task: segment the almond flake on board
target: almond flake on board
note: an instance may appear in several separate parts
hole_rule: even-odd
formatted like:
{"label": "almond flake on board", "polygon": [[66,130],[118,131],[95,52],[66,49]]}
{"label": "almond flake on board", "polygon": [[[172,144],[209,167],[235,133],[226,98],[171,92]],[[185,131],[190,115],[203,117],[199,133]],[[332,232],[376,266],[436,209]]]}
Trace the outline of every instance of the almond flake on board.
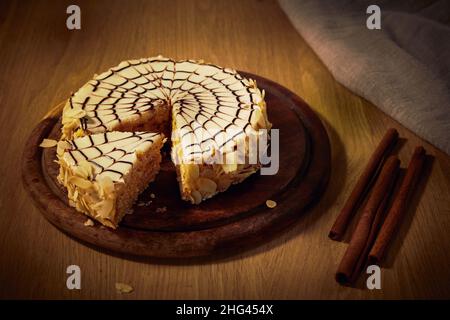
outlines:
{"label": "almond flake on board", "polygon": [[144,206],[148,206],[152,203],[151,199],[150,201],[142,201],[137,203],[137,206],[141,207]]}
{"label": "almond flake on board", "polygon": [[116,283],[115,286],[116,289],[119,293],[124,294],[133,292],[134,288],[131,286],[127,284],[123,283]]}
{"label": "almond flake on board", "polygon": [[274,208],[278,205],[277,204],[275,201],[271,200],[267,200],[266,202],[266,206],[269,208]]}
{"label": "almond flake on board", "polygon": [[94,226],[94,222],[90,219],[88,218],[84,223],[85,226]]}
{"label": "almond flake on board", "polygon": [[43,148],[49,148],[54,147],[56,146],[58,142],[56,140],[50,139],[46,139],[47,138],[43,139],[43,140],[39,146]]}

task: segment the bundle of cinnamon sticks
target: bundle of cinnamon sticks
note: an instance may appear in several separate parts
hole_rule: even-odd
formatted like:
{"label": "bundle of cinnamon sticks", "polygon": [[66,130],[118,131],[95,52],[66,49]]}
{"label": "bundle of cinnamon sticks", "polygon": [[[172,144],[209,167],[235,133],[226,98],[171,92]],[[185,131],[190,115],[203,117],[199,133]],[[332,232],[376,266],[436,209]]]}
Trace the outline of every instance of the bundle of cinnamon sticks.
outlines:
{"label": "bundle of cinnamon sticks", "polygon": [[379,264],[384,256],[397,228],[400,223],[407,208],[407,202],[416,186],[424,166],[425,158],[425,149],[420,146],[416,147],[403,179],[399,182],[400,161],[397,156],[390,154],[398,139],[398,132],[394,129],[389,129],[375,150],[363,172],[329,233],[329,237],[334,240],[341,240],[353,216],[367,197],[360,218],[353,233],[348,247],[337,270],[335,277],[337,282],[344,285],[350,285],[354,283],[365,266],[369,264]]}

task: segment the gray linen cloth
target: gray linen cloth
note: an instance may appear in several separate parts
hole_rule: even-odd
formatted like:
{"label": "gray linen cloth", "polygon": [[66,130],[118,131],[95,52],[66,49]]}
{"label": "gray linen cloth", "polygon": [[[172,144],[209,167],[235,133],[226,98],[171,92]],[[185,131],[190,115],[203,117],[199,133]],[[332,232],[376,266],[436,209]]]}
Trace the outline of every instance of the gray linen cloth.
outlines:
{"label": "gray linen cloth", "polygon": [[[336,80],[354,92],[370,101],[387,114],[420,136],[450,155],[450,0],[432,1],[399,1],[299,0],[278,0],[281,6],[295,27],[331,72]],[[367,6],[377,4],[381,10],[381,30],[369,30],[366,25],[366,21],[370,14],[366,13]]]}

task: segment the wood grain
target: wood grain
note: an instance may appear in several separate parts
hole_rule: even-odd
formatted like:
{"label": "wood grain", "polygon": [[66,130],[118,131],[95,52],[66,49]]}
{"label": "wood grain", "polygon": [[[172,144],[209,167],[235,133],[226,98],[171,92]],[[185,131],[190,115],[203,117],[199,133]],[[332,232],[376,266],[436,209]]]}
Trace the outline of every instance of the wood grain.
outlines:
{"label": "wood grain", "polygon": [[[77,1],[82,11],[82,30],[70,31],[65,28],[66,11],[69,1],[0,1],[0,141],[2,148],[2,160],[0,164],[0,270],[1,298],[26,298],[189,299],[204,298],[219,299],[322,298],[352,299],[365,298],[450,298],[450,234],[450,158],[383,114],[374,106],[339,85],[295,30],[274,1],[128,1],[126,7],[123,1]],[[258,248],[234,257],[174,264],[140,260],[132,261],[98,252],[69,238],[48,223],[37,211],[20,182],[20,162],[24,143],[33,128],[48,111],[49,106],[56,105],[91,77],[124,59],[154,55],[159,53],[176,58],[202,58],[211,62],[258,74],[286,86],[312,106],[326,124],[332,147],[332,173],[329,187],[318,205],[299,220],[296,226],[281,236]],[[422,143],[434,159],[429,169],[427,182],[423,183],[389,252],[382,276],[382,290],[368,290],[344,288],[335,283],[333,276],[347,245],[326,239],[328,231],[376,145],[387,129],[393,125],[407,141],[397,151],[404,167],[415,146]],[[82,290],[69,292],[65,286],[67,265],[78,264],[82,271]],[[116,294],[115,282],[126,282],[134,287],[133,293],[125,295]]]}
{"label": "wood grain", "polygon": [[[181,201],[174,167],[168,154],[163,157],[161,171],[147,189],[139,197],[138,202],[153,202],[148,206],[134,206],[132,215],[126,215],[116,230],[105,228],[99,224],[89,227],[83,225],[87,218],[68,205],[67,192],[57,180],[60,166],[56,164],[56,148],[44,149],[38,146],[44,138],[59,139],[61,135],[60,113],[52,112],[53,116],[44,118],[36,127],[25,144],[22,162],[22,176],[25,187],[41,212],[51,223],[68,234],[99,249],[131,256],[179,259],[175,262],[188,262],[180,259],[216,255],[235,254],[269,240],[290,226],[321,198],[328,182],[331,168],[329,139],[321,121],[304,101],[287,89],[265,78],[241,72],[243,76],[257,81],[260,89],[265,91],[265,102],[271,106],[268,116],[274,128],[279,129],[279,171],[273,175],[255,175],[202,203],[194,206]],[[277,201],[279,206],[269,209],[265,204],[267,199]],[[157,208],[166,207],[166,212],[158,213]]]}

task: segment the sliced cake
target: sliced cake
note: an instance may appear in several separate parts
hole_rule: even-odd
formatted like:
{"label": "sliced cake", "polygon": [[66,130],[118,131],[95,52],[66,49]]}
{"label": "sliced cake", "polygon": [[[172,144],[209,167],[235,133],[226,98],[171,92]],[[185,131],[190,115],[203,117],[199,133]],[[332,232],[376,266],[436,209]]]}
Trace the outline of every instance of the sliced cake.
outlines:
{"label": "sliced cake", "polygon": [[185,60],[177,61],[159,56],[153,58],[125,61],[89,81],[69,99],[64,109],[62,119],[62,138],[68,139],[100,132],[117,131],[140,131],[163,132],[172,139],[172,159],[176,166],[182,198],[196,204],[228,188],[231,184],[238,183],[259,169],[260,163],[255,146],[259,140],[271,127],[267,117],[264,93],[260,91],[254,81],[243,77],[236,71],[200,61]]}
{"label": "sliced cake", "polygon": [[132,207],[138,196],[154,179],[160,168],[161,157],[160,150],[164,142],[163,135],[156,133],[134,132],[104,132],[74,139],[70,141],[61,140],[57,146],[58,161],[60,165],[59,182],[66,186],[70,205],[107,226],[115,228],[123,217]]}

